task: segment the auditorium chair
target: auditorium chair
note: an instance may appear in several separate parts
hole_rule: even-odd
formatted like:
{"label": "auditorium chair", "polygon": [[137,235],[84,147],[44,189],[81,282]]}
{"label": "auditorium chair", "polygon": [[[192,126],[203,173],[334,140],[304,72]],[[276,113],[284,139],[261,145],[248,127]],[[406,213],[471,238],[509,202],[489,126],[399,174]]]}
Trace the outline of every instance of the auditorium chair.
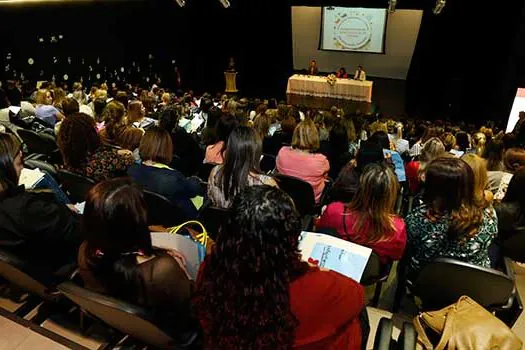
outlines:
{"label": "auditorium chair", "polygon": [[293,177],[281,174],[276,174],[275,178],[280,189],[287,193],[293,200],[298,211],[302,217],[302,226],[303,230],[307,230],[312,227],[313,217],[316,213],[316,206],[314,192],[312,187],[309,183],[298,178]]}
{"label": "auditorium chair", "polygon": [[161,349],[188,349],[198,341],[198,334],[196,331],[181,335],[175,339],[167,330],[163,329],[155,323],[153,313],[146,309],[123,301],[88,290],[77,285],[71,282],[64,282],[58,286],[58,290],[67,298],[79,307],[81,312],[80,327],[83,328],[83,319],[85,314],[103,322],[112,328],[130,336],[130,337],[150,346]]}
{"label": "auditorium chair", "polygon": [[381,264],[379,258],[379,257],[376,253],[372,252],[369,259],[362,276],[360,284],[366,286],[375,285],[375,290],[373,298],[371,302],[371,306],[377,307],[380,297],[383,283],[387,280],[390,274],[392,264]]}
{"label": "auditorium chair", "polygon": [[502,255],[509,258],[513,260],[521,263],[525,262],[525,234],[515,234],[507,239],[501,243]]}
{"label": "auditorium chair", "polygon": [[95,186],[96,182],[90,178],[68,171],[64,169],[60,169],[58,173],[58,177],[62,186],[63,190],[65,191],[72,203],[78,203],[86,201],[87,194],[92,187]]}
{"label": "auditorium chair", "polygon": [[59,182],[58,171],[58,169],[53,165],[43,160],[33,158],[29,159],[24,159],[24,167],[28,169],[37,169],[37,168],[44,172],[53,178],[58,182]]}
{"label": "auditorium chair", "polygon": [[468,296],[490,311],[511,309],[515,298],[516,290],[513,278],[503,272],[448,258],[438,258],[424,267],[413,281],[407,280],[407,286],[414,296],[418,297],[422,302],[421,309],[426,310],[437,310],[452,304],[464,295]]}
{"label": "auditorium chair", "polygon": [[54,137],[48,134],[44,133],[37,133],[31,130],[19,129],[18,132],[19,137],[22,139],[28,150],[28,154],[38,154],[45,155],[47,160],[54,164],[61,164],[62,161],[60,153]]}
{"label": "auditorium chair", "polygon": [[168,228],[179,225],[187,221],[193,219],[186,216],[180,208],[165,197],[159,194],[144,189],[144,197],[148,210],[148,225],[160,225]]}
{"label": "auditorium chair", "polygon": [[203,224],[207,231],[210,237],[215,240],[219,232],[219,230],[227,224],[231,214],[231,210],[227,209],[220,208],[208,206],[203,209],[199,215],[199,221]]}

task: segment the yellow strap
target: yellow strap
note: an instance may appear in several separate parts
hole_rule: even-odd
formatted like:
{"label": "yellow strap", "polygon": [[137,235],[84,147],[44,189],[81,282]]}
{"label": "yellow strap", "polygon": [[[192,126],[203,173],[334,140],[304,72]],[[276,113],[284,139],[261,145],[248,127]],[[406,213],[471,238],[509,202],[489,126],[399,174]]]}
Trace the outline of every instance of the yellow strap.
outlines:
{"label": "yellow strap", "polygon": [[196,240],[206,248],[207,246],[208,238],[208,234],[204,226],[198,221],[194,220],[192,221],[188,221],[180,225],[173,227],[168,230],[169,233],[173,234],[177,234],[180,230],[186,226],[191,225],[198,225],[202,229],[202,233],[198,234],[195,238]]}

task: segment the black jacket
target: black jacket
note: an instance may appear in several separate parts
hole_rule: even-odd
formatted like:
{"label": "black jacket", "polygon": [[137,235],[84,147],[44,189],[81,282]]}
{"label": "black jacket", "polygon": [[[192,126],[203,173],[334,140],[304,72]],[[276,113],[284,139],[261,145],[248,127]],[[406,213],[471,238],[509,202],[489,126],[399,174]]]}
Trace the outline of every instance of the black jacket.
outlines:
{"label": "black jacket", "polygon": [[502,241],[506,240],[511,236],[517,234],[525,234],[525,215],[520,207],[519,203],[513,202],[504,202],[495,205],[495,209],[497,214],[498,220],[498,238]]}

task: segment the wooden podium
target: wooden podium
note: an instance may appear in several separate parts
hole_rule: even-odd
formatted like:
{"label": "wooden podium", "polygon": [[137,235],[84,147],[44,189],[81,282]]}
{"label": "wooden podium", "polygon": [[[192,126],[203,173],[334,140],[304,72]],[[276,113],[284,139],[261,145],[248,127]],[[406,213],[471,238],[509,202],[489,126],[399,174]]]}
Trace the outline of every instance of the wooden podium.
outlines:
{"label": "wooden podium", "polygon": [[224,71],[226,87],[225,90],[226,93],[237,93],[238,91],[236,87],[236,80],[237,72],[233,71]]}

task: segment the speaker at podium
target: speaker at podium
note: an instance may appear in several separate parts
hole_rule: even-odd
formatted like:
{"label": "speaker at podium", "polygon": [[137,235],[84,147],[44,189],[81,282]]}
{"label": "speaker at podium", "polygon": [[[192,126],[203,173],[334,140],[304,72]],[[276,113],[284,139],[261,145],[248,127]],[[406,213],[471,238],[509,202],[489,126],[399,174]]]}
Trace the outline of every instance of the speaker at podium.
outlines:
{"label": "speaker at podium", "polygon": [[236,85],[236,80],[237,72],[235,71],[225,71],[224,73],[225,77],[225,81],[226,85],[225,90],[226,93],[237,93],[238,91]]}

